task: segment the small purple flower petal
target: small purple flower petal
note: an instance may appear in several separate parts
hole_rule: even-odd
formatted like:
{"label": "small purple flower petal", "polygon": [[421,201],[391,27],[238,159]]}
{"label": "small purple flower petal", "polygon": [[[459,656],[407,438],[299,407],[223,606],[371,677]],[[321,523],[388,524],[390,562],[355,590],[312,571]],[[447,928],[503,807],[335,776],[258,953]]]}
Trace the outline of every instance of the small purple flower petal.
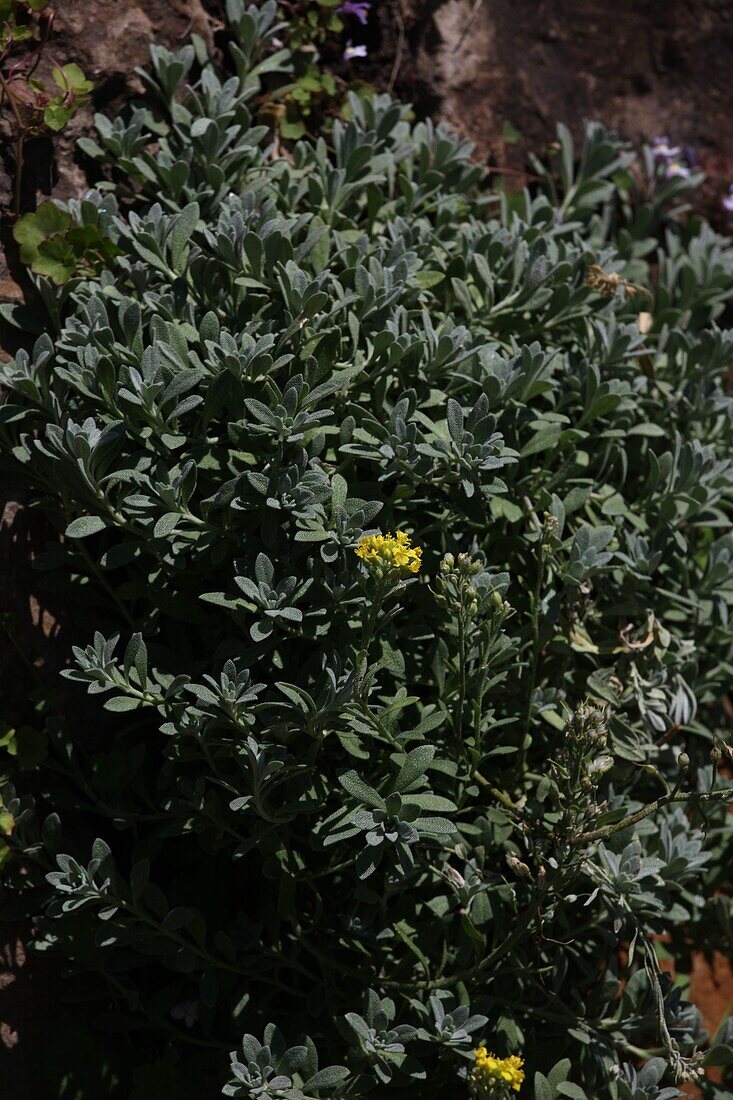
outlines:
{"label": "small purple flower petal", "polygon": [[352,45],[351,42],[348,42],[343,54],[344,60],[349,61],[359,58],[365,58],[367,55],[367,46],[363,44],[356,45]]}
{"label": "small purple flower petal", "polygon": [[670,180],[674,178],[688,178],[691,174],[691,169],[678,161],[674,160],[668,163],[665,170],[665,179]]}
{"label": "small purple flower petal", "polygon": [[722,199],[722,205],[725,211],[729,214],[733,215],[733,185],[731,185],[729,189],[729,194]]}
{"label": "small purple flower petal", "polygon": [[679,146],[671,146],[667,136],[657,136],[652,139],[652,153],[655,159],[659,162],[668,162],[673,161],[680,156],[681,150]]}
{"label": "small purple flower petal", "polygon": [[366,25],[371,4],[368,0],[344,0],[343,4],[336,11],[346,15],[354,16],[362,25]]}

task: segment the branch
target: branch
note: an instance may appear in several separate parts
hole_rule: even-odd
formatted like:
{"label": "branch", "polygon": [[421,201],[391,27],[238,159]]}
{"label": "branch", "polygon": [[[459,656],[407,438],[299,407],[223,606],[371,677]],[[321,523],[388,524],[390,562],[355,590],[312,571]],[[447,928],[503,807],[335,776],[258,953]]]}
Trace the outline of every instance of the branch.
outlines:
{"label": "branch", "polygon": [[599,840],[604,840],[616,833],[636,824],[665,806],[674,803],[691,804],[697,804],[709,802],[724,802],[733,800],[733,786],[708,793],[691,792],[687,794],[675,794],[663,795],[639,811],[620,821],[588,832],[582,833],[567,842],[573,847]]}

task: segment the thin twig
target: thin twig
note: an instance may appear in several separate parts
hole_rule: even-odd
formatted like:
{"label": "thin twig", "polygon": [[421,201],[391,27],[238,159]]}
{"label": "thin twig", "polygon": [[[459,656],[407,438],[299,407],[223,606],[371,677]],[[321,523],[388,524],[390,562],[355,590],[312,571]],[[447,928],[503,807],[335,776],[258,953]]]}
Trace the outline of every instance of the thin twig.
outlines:
{"label": "thin twig", "polygon": [[30,57],[25,59],[24,63],[27,64],[29,60],[32,62],[25,76],[26,81],[30,80],[37,67],[40,62],[43,51],[50,37],[52,27],[55,16],[55,12],[51,9],[44,13],[46,17],[43,20],[43,28],[41,37],[35,49]]}
{"label": "thin twig", "polygon": [[387,86],[387,90],[390,94],[394,87],[395,82],[400,69],[405,40],[405,22],[401,10],[402,0],[397,0],[397,4],[393,9],[394,14],[398,27],[398,41],[393,65],[389,81]]}
{"label": "thin twig", "polygon": [[528,182],[539,182],[543,178],[524,169],[517,169],[488,164],[485,170],[489,173],[500,175],[505,175],[522,177]]}
{"label": "thin twig", "polygon": [[515,804],[507,794],[494,786],[476,769],[472,775],[480,785],[488,789],[494,798],[498,801],[511,813],[521,818],[521,811]]}
{"label": "thin twig", "polygon": [[452,51],[455,55],[461,47],[476,14],[483,1],[484,0],[474,0],[474,3],[469,13],[460,36]]}
{"label": "thin twig", "polygon": [[690,792],[686,794],[677,794],[673,791],[668,795],[661,796],[642,809],[618,822],[584,833],[569,839],[569,845],[577,846],[599,840],[604,840],[614,834],[638,823],[665,806],[673,803],[694,804],[700,804],[710,802],[730,802],[733,798],[733,787],[727,787],[708,793]]}

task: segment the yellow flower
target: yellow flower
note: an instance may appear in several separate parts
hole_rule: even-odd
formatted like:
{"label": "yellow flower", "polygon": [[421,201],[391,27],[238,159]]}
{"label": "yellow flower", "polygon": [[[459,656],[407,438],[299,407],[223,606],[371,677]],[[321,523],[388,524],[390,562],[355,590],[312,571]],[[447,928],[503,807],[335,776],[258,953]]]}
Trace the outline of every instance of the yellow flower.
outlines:
{"label": "yellow flower", "polygon": [[475,1064],[470,1076],[470,1081],[474,1095],[482,1100],[486,1098],[506,1096],[508,1090],[519,1091],[524,1080],[523,1059],[516,1055],[501,1059],[488,1052],[485,1047],[480,1047],[474,1051]]}
{"label": "yellow flower", "polygon": [[398,532],[395,536],[378,534],[363,536],[355,550],[356,555],[361,558],[368,567],[384,571],[398,570],[416,574],[421,567],[422,547],[412,547],[410,538],[405,532]]}

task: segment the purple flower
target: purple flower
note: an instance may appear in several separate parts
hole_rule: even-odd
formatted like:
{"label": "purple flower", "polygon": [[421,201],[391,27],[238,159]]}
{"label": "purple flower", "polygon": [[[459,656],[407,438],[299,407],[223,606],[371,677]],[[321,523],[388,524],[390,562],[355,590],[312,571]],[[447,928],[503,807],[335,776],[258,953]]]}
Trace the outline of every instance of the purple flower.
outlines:
{"label": "purple flower", "polygon": [[354,16],[362,25],[366,25],[371,4],[368,0],[344,0],[343,4],[336,11],[346,15]]}
{"label": "purple flower", "polygon": [[349,41],[344,51],[343,56],[344,60],[349,61],[358,58],[365,58],[367,55],[367,46],[363,44],[355,45],[355,46]]}
{"label": "purple flower", "polygon": [[664,176],[667,181],[675,178],[687,179],[691,174],[691,169],[679,161],[673,160],[666,164]]}
{"label": "purple flower", "polygon": [[652,153],[655,159],[659,162],[669,162],[674,161],[680,156],[681,150],[679,146],[671,146],[668,136],[657,136],[652,139]]}
{"label": "purple flower", "polygon": [[198,1010],[198,1002],[194,999],[190,998],[172,1007],[170,1013],[171,1017],[176,1020],[183,1021],[189,1029],[197,1022],[199,1017]]}
{"label": "purple flower", "polygon": [[725,210],[728,214],[733,215],[733,183],[729,187],[729,192],[727,196],[722,199],[722,205]]}

